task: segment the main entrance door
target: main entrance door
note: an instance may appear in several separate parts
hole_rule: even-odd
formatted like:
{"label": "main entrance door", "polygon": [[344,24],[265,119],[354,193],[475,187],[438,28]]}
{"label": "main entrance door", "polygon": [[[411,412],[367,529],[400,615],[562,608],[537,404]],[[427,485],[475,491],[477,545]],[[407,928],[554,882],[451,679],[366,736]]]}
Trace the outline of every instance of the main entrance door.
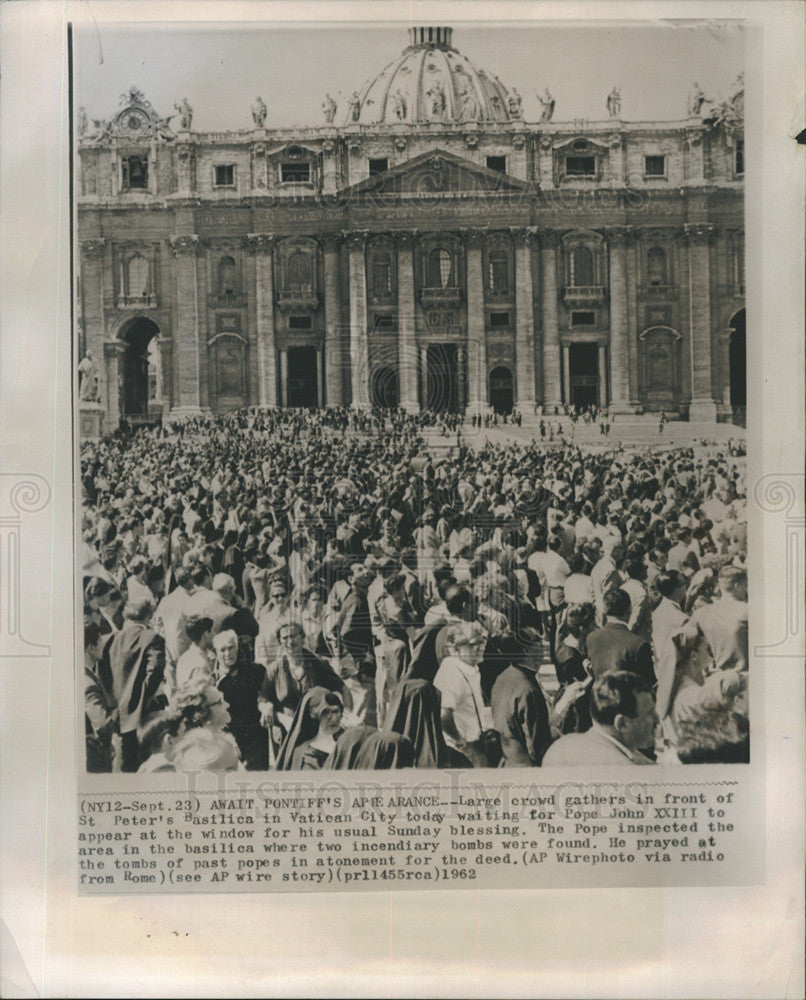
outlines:
{"label": "main entrance door", "polygon": [[399,392],[398,375],[396,369],[390,366],[384,366],[375,371],[372,382],[372,404],[377,407],[395,409],[399,403]]}
{"label": "main entrance door", "polygon": [[432,344],[427,347],[426,396],[426,409],[439,412],[457,412],[460,407],[458,377],[458,344]]}
{"label": "main entrance door", "polygon": [[499,365],[490,372],[490,403],[495,413],[500,414],[510,414],[513,408],[513,385],[512,374],[509,368]]}
{"label": "main entrance door", "polygon": [[579,408],[597,406],[599,401],[598,368],[598,347],[596,343],[571,343],[569,351],[569,402]]}
{"label": "main entrance door", "polygon": [[159,358],[155,339],[159,333],[159,329],[155,323],[143,316],[132,321],[121,335],[126,345],[126,350],[123,360],[123,390],[120,401],[122,415],[127,418],[146,420],[149,415],[149,401],[156,402]]}
{"label": "main entrance door", "polygon": [[318,404],[317,379],[317,367],[316,348],[312,346],[293,347],[288,350],[287,407],[293,407],[316,408]]}

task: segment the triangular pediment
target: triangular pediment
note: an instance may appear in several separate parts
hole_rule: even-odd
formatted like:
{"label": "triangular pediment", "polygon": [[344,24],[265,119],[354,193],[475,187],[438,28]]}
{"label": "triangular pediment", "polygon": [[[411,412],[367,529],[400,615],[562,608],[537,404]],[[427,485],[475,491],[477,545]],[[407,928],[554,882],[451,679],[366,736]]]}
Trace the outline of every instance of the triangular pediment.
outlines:
{"label": "triangular pediment", "polygon": [[356,197],[365,194],[373,196],[436,196],[454,193],[458,194],[521,193],[529,189],[525,182],[500,172],[495,171],[441,149],[437,149],[420,155],[407,162],[370,177],[348,188],[344,192]]}

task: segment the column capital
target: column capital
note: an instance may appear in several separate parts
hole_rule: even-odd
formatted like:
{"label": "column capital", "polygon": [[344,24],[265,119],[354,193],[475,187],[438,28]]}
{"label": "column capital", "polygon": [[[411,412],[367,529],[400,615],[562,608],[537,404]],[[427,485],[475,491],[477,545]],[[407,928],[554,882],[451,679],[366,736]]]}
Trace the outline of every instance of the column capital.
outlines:
{"label": "column capital", "polygon": [[560,235],[558,232],[549,230],[550,231],[538,231],[537,237],[541,250],[552,250],[557,248],[560,240]]}
{"label": "column capital", "polygon": [[254,254],[260,253],[265,254],[271,253],[275,239],[274,234],[268,233],[251,233],[246,235],[245,239],[246,247],[248,252]]}
{"label": "column capital", "polygon": [[342,237],[348,248],[351,252],[355,250],[363,250],[368,233],[363,231],[358,232],[352,231],[342,231]]}
{"label": "column capital", "polygon": [[690,244],[709,244],[716,232],[716,228],[713,224],[707,223],[686,223],[683,227],[684,233]]}
{"label": "column capital", "polygon": [[329,233],[323,233],[318,237],[324,252],[338,252],[342,243],[343,238],[341,233],[327,232]]}
{"label": "column capital", "polygon": [[479,230],[469,230],[464,235],[464,243],[468,249],[480,250],[483,244],[485,233]]}
{"label": "column capital", "polygon": [[536,240],[538,233],[537,228],[532,226],[521,226],[519,227],[510,227],[510,232],[512,237],[518,246],[524,246],[529,247]]}
{"label": "column capital", "polygon": [[97,259],[103,256],[106,243],[104,238],[83,240],[80,245],[81,251],[84,256],[89,259]]}
{"label": "column capital", "polygon": [[621,246],[625,246],[635,238],[635,234],[632,226],[616,226],[605,229],[605,237],[611,245]]}
{"label": "column capital", "polygon": [[174,255],[197,255],[200,251],[199,238],[197,234],[183,234],[169,237],[169,244]]}
{"label": "column capital", "polygon": [[393,238],[398,250],[413,250],[417,239],[417,230],[411,230],[413,231],[397,232],[393,233]]}

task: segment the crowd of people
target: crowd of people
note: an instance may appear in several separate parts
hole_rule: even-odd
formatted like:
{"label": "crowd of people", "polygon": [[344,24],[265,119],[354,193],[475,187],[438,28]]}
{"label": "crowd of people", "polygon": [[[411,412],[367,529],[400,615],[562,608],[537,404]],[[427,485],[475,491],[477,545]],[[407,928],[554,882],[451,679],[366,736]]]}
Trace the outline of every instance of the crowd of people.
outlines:
{"label": "crowd of people", "polygon": [[740,762],[748,760],[746,509],[743,463],[719,447],[583,449],[571,443],[459,444],[449,452],[431,453],[424,439],[422,415],[250,409],[156,428],[144,427],[81,444],[85,718],[88,771],[123,771],[360,769]]}

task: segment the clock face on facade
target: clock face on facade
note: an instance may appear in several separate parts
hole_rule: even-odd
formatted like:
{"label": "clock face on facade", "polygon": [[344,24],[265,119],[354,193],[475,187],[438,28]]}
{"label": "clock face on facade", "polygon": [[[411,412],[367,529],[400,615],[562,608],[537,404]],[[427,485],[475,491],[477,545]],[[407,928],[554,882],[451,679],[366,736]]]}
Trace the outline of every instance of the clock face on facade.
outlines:
{"label": "clock face on facade", "polygon": [[138,133],[146,130],[149,123],[148,118],[142,111],[135,109],[130,109],[123,112],[118,119],[119,124],[126,132],[133,133]]}

